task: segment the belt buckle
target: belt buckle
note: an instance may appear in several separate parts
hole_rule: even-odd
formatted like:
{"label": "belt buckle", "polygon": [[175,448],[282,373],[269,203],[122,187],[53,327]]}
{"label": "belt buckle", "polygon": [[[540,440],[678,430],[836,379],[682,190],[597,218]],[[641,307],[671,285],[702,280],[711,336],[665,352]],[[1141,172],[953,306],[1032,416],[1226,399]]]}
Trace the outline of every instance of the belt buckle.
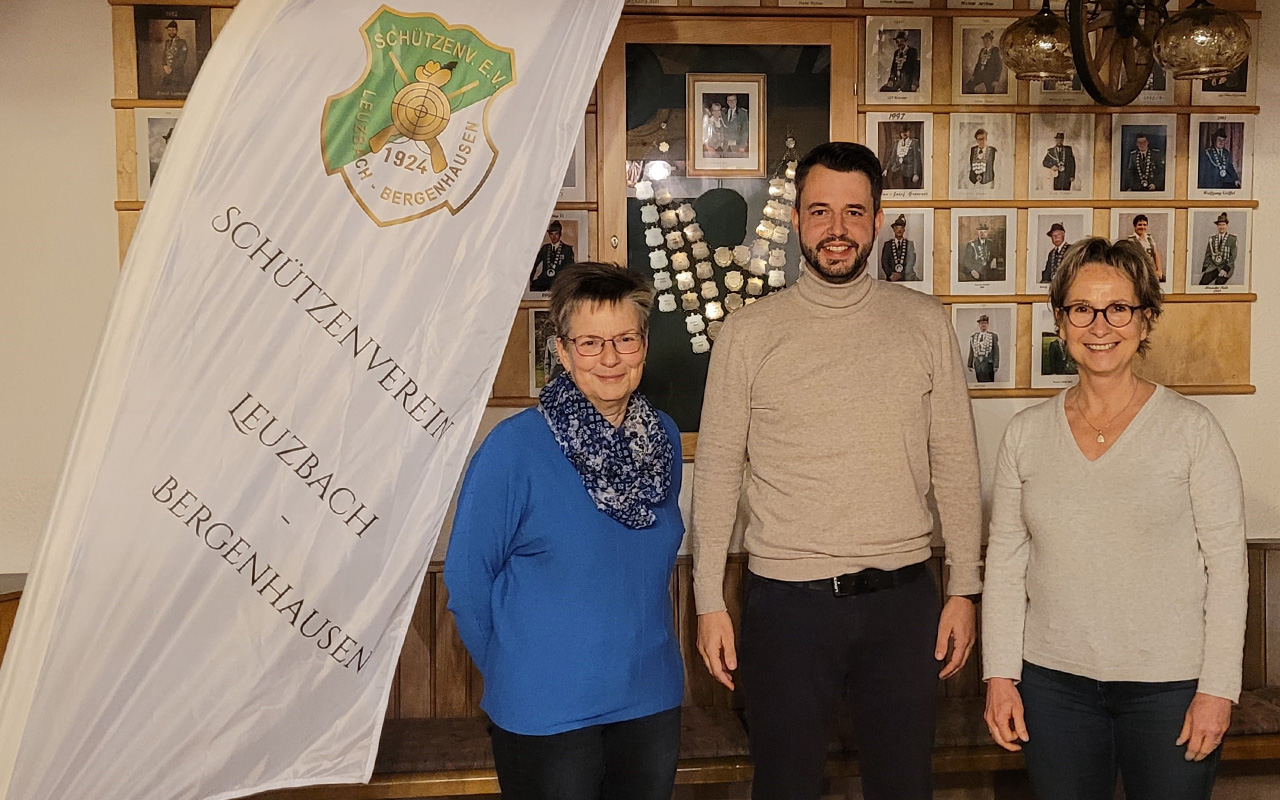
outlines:
{"label": "belt buckle", "polygon": [[[833,594],[837,597],[844,597],[854,595],[860,592],[858,576],[860,572],[846,575],[837,575],[832,578]],[[849,579],[842,585],[842,578]]]}

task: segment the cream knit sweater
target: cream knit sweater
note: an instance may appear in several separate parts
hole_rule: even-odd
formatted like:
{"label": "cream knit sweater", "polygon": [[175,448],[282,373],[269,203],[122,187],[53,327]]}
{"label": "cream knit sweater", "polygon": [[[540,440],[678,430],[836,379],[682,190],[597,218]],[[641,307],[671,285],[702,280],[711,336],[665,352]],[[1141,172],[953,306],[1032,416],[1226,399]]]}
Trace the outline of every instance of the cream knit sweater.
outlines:
{"label": "cream knit sweater", "polygon": [[725,323],[712,354],[699,435],[694,477],[692,542],[696,607],[700,614],[724,609],[723,576],[747,458],[753,467],[745,489],[750,510],[744,538],[752,573],[781,580],[822,579],[867,568],[893,569],[928,559],[937,510],[950,571],[948,593],[966,595],[980,592],[980,494],[975,438],[965,376],[950,318],[936,298],[864,275],[844,286],[826,283],[807,270],[792,288],[734,313]]}

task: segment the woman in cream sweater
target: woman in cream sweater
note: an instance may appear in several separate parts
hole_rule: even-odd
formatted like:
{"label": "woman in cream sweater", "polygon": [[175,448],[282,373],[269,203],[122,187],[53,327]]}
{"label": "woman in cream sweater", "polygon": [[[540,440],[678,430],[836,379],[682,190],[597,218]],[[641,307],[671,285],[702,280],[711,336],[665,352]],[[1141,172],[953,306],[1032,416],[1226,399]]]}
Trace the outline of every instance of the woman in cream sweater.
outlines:
{"label": "woman in cream sweater", "polygon": [[1015,416],[1005,433],[997,463],[983,610],[984,676],[987,682],[986,722],[996,743],[1010,750],[1023,749],[1038,800],[1111,800],[1118,771],[1129,800],[1208,798],[1232,707],[1240,692],[1247,581],[1241,478],[1234,454],[1216,421],[1205,407],[1133,374],[1134,359],[1144,350],[1163,301],[1154,265],[1136,242],[1089,238],[1071,247],[1049,289],[1060,336],[1079,367],[1079,384]]}

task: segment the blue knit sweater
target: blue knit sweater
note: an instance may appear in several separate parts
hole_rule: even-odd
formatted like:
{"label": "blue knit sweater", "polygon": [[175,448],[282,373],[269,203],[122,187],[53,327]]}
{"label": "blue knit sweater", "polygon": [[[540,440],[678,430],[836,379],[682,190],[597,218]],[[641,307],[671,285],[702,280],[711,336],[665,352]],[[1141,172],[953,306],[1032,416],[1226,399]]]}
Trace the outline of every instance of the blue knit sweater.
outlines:
{"label": "blue knit sweater", "polygon": [[486,680],[481,707],[498,727],[522,735],[548,735],[594,725],[639,718],[680,705],[683,688],[682,665],[673,626],[668,582],[685,527],[677,504],[682,473],[679,433],[672,419],[658,412],[675,449],[669,496],[655,511],[657,523],[646,529],[632,531],[597,509],[539,411],[534,407],[502,422],[490,433],[472,459],[461,490],[444,569],[444,579],[461,638]]}

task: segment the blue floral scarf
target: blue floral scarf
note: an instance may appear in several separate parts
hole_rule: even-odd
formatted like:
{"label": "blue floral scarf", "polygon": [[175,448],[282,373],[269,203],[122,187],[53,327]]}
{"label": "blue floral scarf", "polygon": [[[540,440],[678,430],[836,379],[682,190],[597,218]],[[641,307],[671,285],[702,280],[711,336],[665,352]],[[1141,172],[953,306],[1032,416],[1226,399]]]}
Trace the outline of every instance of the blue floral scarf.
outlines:
{"label": "blue floral scarf", "polygon": [[579,474],[597,508],[632,530],[645,528],[656,522],[653,507],[665,501],[669,492],[673,447],[653,407],[641,394],[632,393],[622,424],[616,428],[594,407],[567,374],[563,373],[543,387],[539,395],[539,407],[561,449]]}

